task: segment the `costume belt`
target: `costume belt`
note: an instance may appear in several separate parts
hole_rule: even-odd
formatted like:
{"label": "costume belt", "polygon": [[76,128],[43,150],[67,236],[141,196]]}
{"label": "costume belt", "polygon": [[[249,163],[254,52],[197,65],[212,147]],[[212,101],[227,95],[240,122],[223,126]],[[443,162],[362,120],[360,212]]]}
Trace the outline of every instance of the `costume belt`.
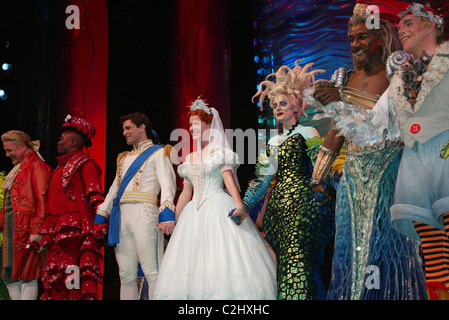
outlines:
{"label": "costume belt", "polygon": [[369,110],[372,110],[374,106],[377,102],[380,96],[370,94],[356,89],[344,86],[340,86],[340,96],[341,100],[352,105],[356,105]]}
{"label": "costume belt", "polygon": [[119,203],[120,205],[120,200],[129,182],[132,180],[136,173],[150,155],[159,148],[164,148],[160,145],[154,145],[149,147],[136,158],[126,172],[124,177],[120,185],[117,195],[113,200],[113,206],[110,215],[108,239],[108,244],[112,246],[119,242],[119,235],[120,221],[119,223],[120,210]]}

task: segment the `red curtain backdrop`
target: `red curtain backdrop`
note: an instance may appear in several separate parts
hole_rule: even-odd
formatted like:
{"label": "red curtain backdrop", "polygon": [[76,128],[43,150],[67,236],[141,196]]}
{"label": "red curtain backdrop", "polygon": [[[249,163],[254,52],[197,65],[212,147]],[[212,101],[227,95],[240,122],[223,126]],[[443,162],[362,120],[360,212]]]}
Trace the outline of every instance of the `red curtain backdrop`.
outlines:
{"label": "red curtain backdrop", "polygon": [[176,78],[174,128],[188,128],[187,114],[189,105],[200,95],[210,106],[216,108],[219,112],[225,128],[229,128],[230,96],[229,84],[230,76],[230,49],[227,5],[225,0],[185,0],[177,1],[175,17],[176,25],[174,32],[175,46],[174,74]]}
{"label": "red curtain backdrop", "polygon": [[[97,161],[104,173],[105,159],[106,131],[106,99],[108,56],[108,21],[106,0],[87,1],[79,0],[66,1],[67,6],[74,5],[80,9],[80,29],[65,29],[64,33],[65,45],[61,52],[64,53],[62,70],[64,70],[66,80],[65,84],[66,90],[61,97],[61,103],[67,114],[84,118],[96,128],[97,134],[92,140],[93,144],[88,153]],[[65,13],[66,18],[70,18],[70,13]]]}
{"label": "red curtain backdrop", "polygon": [[[90,156],[94,158],[101,168],[103,173],[102,178],[104,186],[106,133],[107,91],[108,45],[108,17],[106,0],[85,1],[81,0],[65,1],[65,8],[70,5],[76,5],[80,11],[80,29],[69,29],[63,26],[63,45],[61,52],[63,83],[60,103],[61,107],[60,111],[73,116],[83,118],[95,127],[97,133],[92,140],[93,145],[88,150]],[[70,13],[61,12],[65,17],[70,19]],[[99,289],[100,300],[102,295],[102,287],[100,284]]]}

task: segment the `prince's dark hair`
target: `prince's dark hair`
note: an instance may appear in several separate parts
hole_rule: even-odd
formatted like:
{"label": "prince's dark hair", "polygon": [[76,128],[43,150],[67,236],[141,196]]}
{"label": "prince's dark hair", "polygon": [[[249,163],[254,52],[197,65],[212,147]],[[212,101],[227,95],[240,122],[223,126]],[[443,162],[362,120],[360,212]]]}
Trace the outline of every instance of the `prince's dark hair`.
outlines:
{"label": "prince's dark hair", "polygon": [[133,112],[133,113],[125,115],[121,117],[120,118],[120,124],[124,125],[123,124],[125,121],[130,120],[139,128],[142,124],[145,125],[145,130],[148,138],[152,140],[156,144],[158,140],[157,138],[154,134],[152,125],[149,119],[145,114],[138,112]]}

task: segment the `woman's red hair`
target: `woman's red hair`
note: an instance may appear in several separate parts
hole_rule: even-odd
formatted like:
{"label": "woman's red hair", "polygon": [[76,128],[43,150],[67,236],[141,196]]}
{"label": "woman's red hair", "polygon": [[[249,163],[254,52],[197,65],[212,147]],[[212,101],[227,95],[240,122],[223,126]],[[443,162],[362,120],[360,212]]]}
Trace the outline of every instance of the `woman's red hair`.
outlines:
{"label": "woman's red hair", "polygon": [[207,124],[211,124],[213,117],[213,113],[209,114],[203,110],[201,109],[195,109],[197,110],[190,111],[188,116],[189,118],[193,116],[197,116],[201,119],[200,120]]}

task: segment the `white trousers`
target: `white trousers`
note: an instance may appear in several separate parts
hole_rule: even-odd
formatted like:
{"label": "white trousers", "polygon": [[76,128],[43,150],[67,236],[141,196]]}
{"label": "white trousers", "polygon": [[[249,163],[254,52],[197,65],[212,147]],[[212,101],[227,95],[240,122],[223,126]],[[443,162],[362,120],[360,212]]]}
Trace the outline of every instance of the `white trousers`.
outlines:
{"label": "white trousers", "polygon": [[38,284],[37,279],[34,280],[25,282],[23,281],[16,281],[6,285],[10,296],[12,301],[13,300],[36,300],[38,296]]}
{"label": "white trousers", "polygon": [[142,270],[151,289],[155,283],[158,273],[158,243],[159,233],[155,224],[155,220],[158,214],[158,210],[156,206],[140,203],[126,203],[120,205],[120,221],[119,242],[115,248],[116,259],[119,267],[119,273],[121,284],[121,298],[126,299],[137,299],[137,283],[138,265],[140,261]]}

